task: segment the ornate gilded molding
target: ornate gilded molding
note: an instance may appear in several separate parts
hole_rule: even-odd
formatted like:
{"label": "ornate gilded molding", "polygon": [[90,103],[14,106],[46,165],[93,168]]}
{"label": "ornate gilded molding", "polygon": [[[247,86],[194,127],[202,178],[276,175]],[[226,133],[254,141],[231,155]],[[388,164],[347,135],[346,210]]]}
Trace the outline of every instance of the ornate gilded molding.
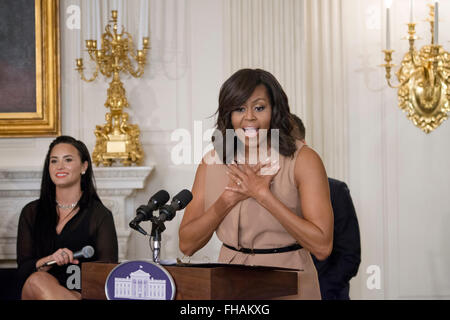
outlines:
{"label": "ornate gilded molding", "polygon": [[36,112],[14,112],[0,113],[0,137],[26,137],[49,136],[56,136],[61,134],[60,95],[60,46],[59,13],[59,0],[35,0],[35,15],[36,19],[35,23],[36,81]]}

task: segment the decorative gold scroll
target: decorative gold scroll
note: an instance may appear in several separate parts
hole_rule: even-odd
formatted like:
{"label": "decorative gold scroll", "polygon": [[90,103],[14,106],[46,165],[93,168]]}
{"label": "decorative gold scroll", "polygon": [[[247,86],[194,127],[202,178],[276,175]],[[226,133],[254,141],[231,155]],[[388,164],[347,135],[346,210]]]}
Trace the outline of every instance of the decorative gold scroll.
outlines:
{"label": "decorative gold scroll", "polygon": [[[408,23],[408,29],[409,51],[404,55],[400,68],[396,73],[399,84],[395,86],[391,81],[391,69],[396,66],[391,63],[393,50],[383,50],[385,57],[385,64],[381,65],[386,69],[386,79],[390,87],[398,89],[398,93],[399,107],[407,114],[407,118],[413,122],[413,124],[428,134],[440,126],[448,117],[447,113],[450,112],[450,62],[449,53],[444,50],[441,45],[433,44],[424,46],[419,50],[415,50],[414,43],[418,39],[415,33],[415,23]],[[428,20],[431,26],[432,42],[434,44],[434,6],[430,4],[430,17]]]}

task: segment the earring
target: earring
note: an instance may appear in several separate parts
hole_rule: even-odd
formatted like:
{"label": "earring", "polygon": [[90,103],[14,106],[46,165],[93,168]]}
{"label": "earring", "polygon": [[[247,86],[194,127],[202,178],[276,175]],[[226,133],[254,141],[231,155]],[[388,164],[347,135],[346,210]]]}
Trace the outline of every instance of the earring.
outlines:
{"label": "earring", "polygon": [[83,175],[85,174],[85,171],[84,171],[80,174]]}

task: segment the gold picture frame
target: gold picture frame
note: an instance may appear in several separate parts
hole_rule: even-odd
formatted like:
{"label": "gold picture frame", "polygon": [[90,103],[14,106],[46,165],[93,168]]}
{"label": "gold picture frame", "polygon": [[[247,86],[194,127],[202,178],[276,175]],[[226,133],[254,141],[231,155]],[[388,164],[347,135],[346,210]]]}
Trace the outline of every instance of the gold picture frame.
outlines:
{"label": "gold picture frame", "polygon": [[0,137],[46,137],[57,136],[61,134],[60,104],[60,42],[59,19],[59,0],[35,0],[35,43],[36,87],[36,107],[34,112],[0,112]]}

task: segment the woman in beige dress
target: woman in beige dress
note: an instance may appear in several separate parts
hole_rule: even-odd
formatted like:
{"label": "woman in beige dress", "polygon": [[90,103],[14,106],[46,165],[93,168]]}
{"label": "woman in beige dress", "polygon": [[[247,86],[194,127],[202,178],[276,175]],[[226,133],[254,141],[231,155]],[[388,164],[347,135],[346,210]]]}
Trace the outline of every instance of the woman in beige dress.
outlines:
{"label": "woman in beige dress", "polygon": [[293,129],[287,97],[279,83],[271,73],[258,69],[242,69],[233,74],[223,85],[220,91],[217,126],[213,144],[215,149],[204,157],[197,170],[192,190],[193,199],[186,209],[179,230],[179,243],[181,252],[190,256],[207,244],[215,231],[223,243],[218,261],[224,263],[280,267],[297,269],[299,277],[298,295],[282,298],[289,299],[321,299],[317,274],[310,253],[314,254],[321,261],[331,253],[333,234],[333,217],[326,171],[320,158],[314,150],[295,139],[291,133]]}

